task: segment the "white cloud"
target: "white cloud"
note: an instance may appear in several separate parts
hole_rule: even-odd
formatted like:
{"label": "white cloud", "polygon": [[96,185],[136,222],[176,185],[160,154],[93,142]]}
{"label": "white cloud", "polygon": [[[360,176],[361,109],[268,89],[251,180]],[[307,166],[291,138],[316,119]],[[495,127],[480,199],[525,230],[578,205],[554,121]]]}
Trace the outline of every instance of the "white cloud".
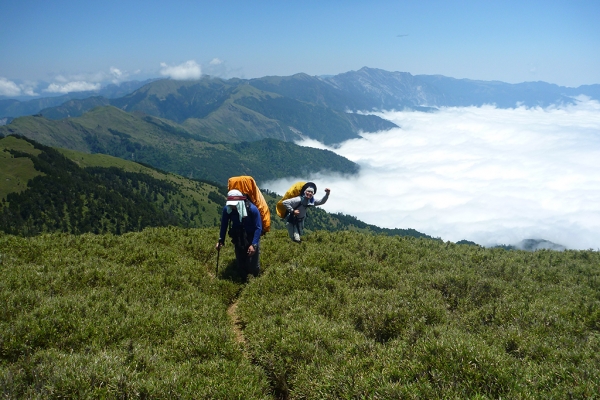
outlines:
{"label": "white cloud", "polygon": [[239,77],[243,75],[241,70],[237,70],[230,68],[226,61],[222,60],[218,58],[214,58],[204,66],[204,73],[211,76],[223,78],[225,79],[229,77],[237,76]]}
{"label": "white cloud", "polygon": [[71,81],[73,82],[59,83],[53,83],[48,86],[48,88],[44,89],[44,92],[57,93],[65,93],[85,91],[93,91],[98,90],[102,87],[100,83],[93,83],[82,81]]}
{"label": "white cloud", "polygon": [[118,84],[129,79],[131,75],[135,75],[140,73],[140,71],[138,70],[131,73],[127,71],[124,71],[118,68],[111,66],[109,70],[109,75],[105,79],[109,80],[114,84]]}
{"label": "white cloud", "polygon": [[5,96],[17,96],[21,95],[21,88],[15,83],[14,82],[2,77],[0,77],[0,95]]}
{"label": "white cloud", "polygon": [[18,84],[12,81],[2,77],[0,77],[0,96],[37,96],[37,93],[35,91],[35,83],[30,82],[26,82]]}
{"label": "white cloud", "polygon": [[54,83],[49,86],[46,92],[63,93],[76,91],[97,90],[105,84],[109,83],[118,84],[127,80],[133,75],[140,74],[139,70],[131,72],[112,66],[106,71],[87,72],[67,75],[56,75],[54,78]]}
{"label": "white cloud", "polygon": [[117,78],[120,78],[123,74],[121,70],[115,67],[110,67],[110,71],[111,75],[112,75]]}
{"label": "white cloud", "polygon": [[25,85],[21,85],[21,88],[23,95],[30,96],[36,96],[40,95],[35,91],[35,85],[31,84],[23,84]]}
{"label": "white cloud", "polygon": [[62,75],[58,75],[54,77],[55,82],[66,83],[70,81],[75,80],[77,79],[70,79]]}
{"label": "white cloud", "polygon": [[[48,93],[65,93],[83,91],[93,91],[98,90],[105,84],[109,83],[118,84],[131,78],[132,75],[140,74],[141,70],[130,72],[111,66],[108,71],[100,71],[65,75],[61,74],[57,75],[53,78],[53,82],[41,91]],[[35,89],[42,85],[38,82],[25,81],[18,83],[14,82],[0,76],[0,96],[39,96]]]}
{"label": "white cloud", "polygon": [[170,66],[165,63],[161,63],[161,75],[170,77],[171,79],[178,80],[190,80],[199,79],[201,76],[201,67],[193,59],[182,64],[174,66]]}
{"label": "white cloud", "polygon": [[[326,186],[332,189],[331,197],[324,208],[331,212],[343,212],[380,227],[414,229],[432,236],[455,242],[465,238],[483,245],[514,244],[529,238],[544,239],[576,249],[600,249],[600,103],[581,98],[576,106],[526,109],[497,109],[493,107],[445,108],[435,113],[393,112],[377,114],[393,121],[403,128],[375,134],[364,134],[363,138],[347,141],[333,151],[361,165],[359,177],[351,178],[323,174],[299,177],[262,184],[266,188],[283,194],[295,180],[313,180],[319,187],[318,198]],[[299,144],[325,148],[313,141]]]}

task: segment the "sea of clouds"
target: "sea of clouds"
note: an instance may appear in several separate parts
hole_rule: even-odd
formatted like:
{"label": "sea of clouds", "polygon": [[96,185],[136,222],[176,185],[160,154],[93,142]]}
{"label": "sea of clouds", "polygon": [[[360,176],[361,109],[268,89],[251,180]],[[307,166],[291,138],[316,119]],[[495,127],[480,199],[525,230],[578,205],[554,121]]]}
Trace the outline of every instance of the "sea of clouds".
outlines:
{"label": "sea of clouds", "polygon": [[[330,199],[323,207],[328,211],[352,215],[367,223],[388,228],[412,228],[431,236],[454,242],[464,239],[486,246],[502,244],[516,244],[525,239],[543,239],[574,249],[600,249],[600,103],[581,97],[576,104],[543,108],[528,108],[500,109],[493,106],[457,108],[444,108],[432,113],[407,111],[374,113],[397,124],[400,128],[384,132],[363,134],[362,138],[346,141],[338,147],[328,149],[359,164],[361,168],[359,176],[348,177],[324,172],[310,176],[301,176],[263,183],[264,188],[283,194],[294,181],[313,180],[319,188],[316,198],[320,198],[325,187],[332,189]],[[324,149],[328,148],[317,141],[307,140],[297,144]]]}

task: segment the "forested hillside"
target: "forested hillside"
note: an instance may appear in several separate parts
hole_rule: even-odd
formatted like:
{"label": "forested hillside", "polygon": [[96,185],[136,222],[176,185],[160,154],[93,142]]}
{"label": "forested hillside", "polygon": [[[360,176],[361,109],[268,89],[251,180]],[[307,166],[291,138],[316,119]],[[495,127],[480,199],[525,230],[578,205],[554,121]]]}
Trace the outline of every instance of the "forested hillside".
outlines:
{"label": "forested hillside", "polygon": [[[108,233],[119,234],[158,226],[209,227],[218,225],[227,190],[226,186],[214,182],[189,179],[136,163],[100,154],[92,155],[71,150],[50,148],[23,137],[10,136],[0,140],[0,231],[20,235],[30,236],[48,232],[85,233]],[[354,230],[368,232],[379,232],[391,235],[430,237],[412,229],[383,229],[360,221],[353,216],[329,213],[321,209],[313,209],[306,223],[307,230]],[[284,229],[284,222],[276,215],[275,206],[281,195],[265,191],[264,195],[271,209],[272,229]],[[241,145],[246,147],[241,150],[251,158],[254,151],[269,151],[257,143]],[[230,176],[237,176],[232,169]]]}
{"label": "forested hillside", "polygon": [[127,171],[116,166],[82,168],[55,149],[41,145],[28,139],[9,137],[0,140],[2,163],[12,173],[3,172],[0,176],[4,182],[18,181],[20,185],[2,190],[2,206],[0,210],[0,230],[8,233],[29,236],[47,232],[66,232],[78,234],[87,232],[120,234],[131,231],[138,231],[151,226],[169,226],[198,227],[215,225],[224,199],[223,188],[208,183],[188,180],[185,186],[178,183],[175,177],[170,178],[164,173],[159,173],[161,179],[152,176],[149,168],[140,168],[140,172]]}

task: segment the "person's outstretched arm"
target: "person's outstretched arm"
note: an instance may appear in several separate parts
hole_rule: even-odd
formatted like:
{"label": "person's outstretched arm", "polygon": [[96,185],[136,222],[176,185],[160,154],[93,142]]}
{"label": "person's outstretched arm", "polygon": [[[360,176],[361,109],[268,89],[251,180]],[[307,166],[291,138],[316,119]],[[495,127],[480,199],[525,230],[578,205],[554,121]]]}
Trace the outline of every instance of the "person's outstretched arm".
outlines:
{"label": "person's outstretched arm", "polygon": [[330,189],[328,188],[325,189],[326,194],[319,200],[315,200],[315,201],[314,205],[316,206],[324,204],[328,200],[330,192]]}

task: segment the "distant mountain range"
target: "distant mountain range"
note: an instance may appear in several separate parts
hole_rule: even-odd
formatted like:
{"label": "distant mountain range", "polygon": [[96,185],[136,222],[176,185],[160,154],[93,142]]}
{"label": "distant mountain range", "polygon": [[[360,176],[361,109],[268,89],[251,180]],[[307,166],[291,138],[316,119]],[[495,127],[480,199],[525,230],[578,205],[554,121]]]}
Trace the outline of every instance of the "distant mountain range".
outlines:
{"label": "distant mountain range", "polygon": [[151,82],[157,79],[151,79],[143,81],[130,81],[119,84],[110,84],[97,91],[91,91],[73,92],[58,96],[40,97],[28,100],[20,100],[0,97],[0,125],[2,125],[1,120],[4,117],[8,117],[13,118],[21,116],[37,114],[40,110],[51,107],[55,107],[74,99],[86,99],[90,97],[103,97],[108,99],[113,98],[122,97]]}
{"label": "distant mountain range", "polygon": [[[576,88],[560,86],[544,82],[528,82],[512,84],[502,82],[451,78],[440,75],[414,75],[404,72],[393,72],[365,67],[359,70],[326,77],[312,76],[301,73],[284,77],[273,76],[247,80],[235,78],[227,80],[206,76],[195,82],[204,84],[197,88],[193,83],[188,83],[172,100],[178,100],[193,94],[192,102],[182,102],[186,107],[176,110],[170,108],[171,103],[159,105],[155,103],[155,112],[172,113],[167,118],[203,117],[204,113],[213,111],[229,97],[241,86],[250,86],[263,92],[280,95],[289,100],[295,100],[339,111],[362,111],[402,109],[406,108],[426,110],[431,107],[460,106],[480,106],[484,104],[494,104],[498,107],[509,108],[520,104],[530,107],[573,102],[573,98],[581,94],[600,101],[600,84],[580,86]],[[175,86],[182,87],[174,81],[164,80],[156,86],[134,93],[139,89],[157,80],[135,81],[105,87],[96,92],[78,92],[56,97],[49,97],[23,101],[8,99],[0,99],[0,117],[14,117],[37,114],[43,110],[61,105],[71,100],[80,100],[95,97],[104,98],[104,104],[111,104],[118,107],[143,108],[149,106],[147,98],[145,102],[142,97],[155,95],[159,100],[161,93],[169,92]],[[84,111],[94,104],[89,100],[87,105],[70,105],[75,113]],[[266,100],[259,95],[254,97],[261,103]],[[57,113],[53,117],[66,116],[64,107],[63,114]]]}
{"label": "distant mountain range", "polygon": [[[218,185],[225,185],[229,176],[252,175],[258,182],[292,176],[301,176],[320,171],[327,170],[349,175],[357,173],[359,166],[333,152],[297,146],[294,141],[307,137],[334,146],[346,140],[359,137],[362,132],[374,132],[397,127],[393,123],[373,115],[364,115],[357,111],[413,109],[423,111],[435,111],[437,107],[494,104],[498,107],[533,106],[574,103],[574,96],[584,95],[595,100],[600,100],[600,84],[568,88],[541,82],[514,84],[392,72],[367,67],[334,76],[320,77],[298,74],[292,76],[226,80],[207,76],[193,81],[156,80],[109,86],[98,92],[74,93],[63,96],[22,101],[11,99],[0,100],[0,137],[19,135],[34,140],[42,145],[94,154],[104,154],[138,162],[186,177],[214,182]],[[347,223],[356,226],[365,223],[355,220]]]}

